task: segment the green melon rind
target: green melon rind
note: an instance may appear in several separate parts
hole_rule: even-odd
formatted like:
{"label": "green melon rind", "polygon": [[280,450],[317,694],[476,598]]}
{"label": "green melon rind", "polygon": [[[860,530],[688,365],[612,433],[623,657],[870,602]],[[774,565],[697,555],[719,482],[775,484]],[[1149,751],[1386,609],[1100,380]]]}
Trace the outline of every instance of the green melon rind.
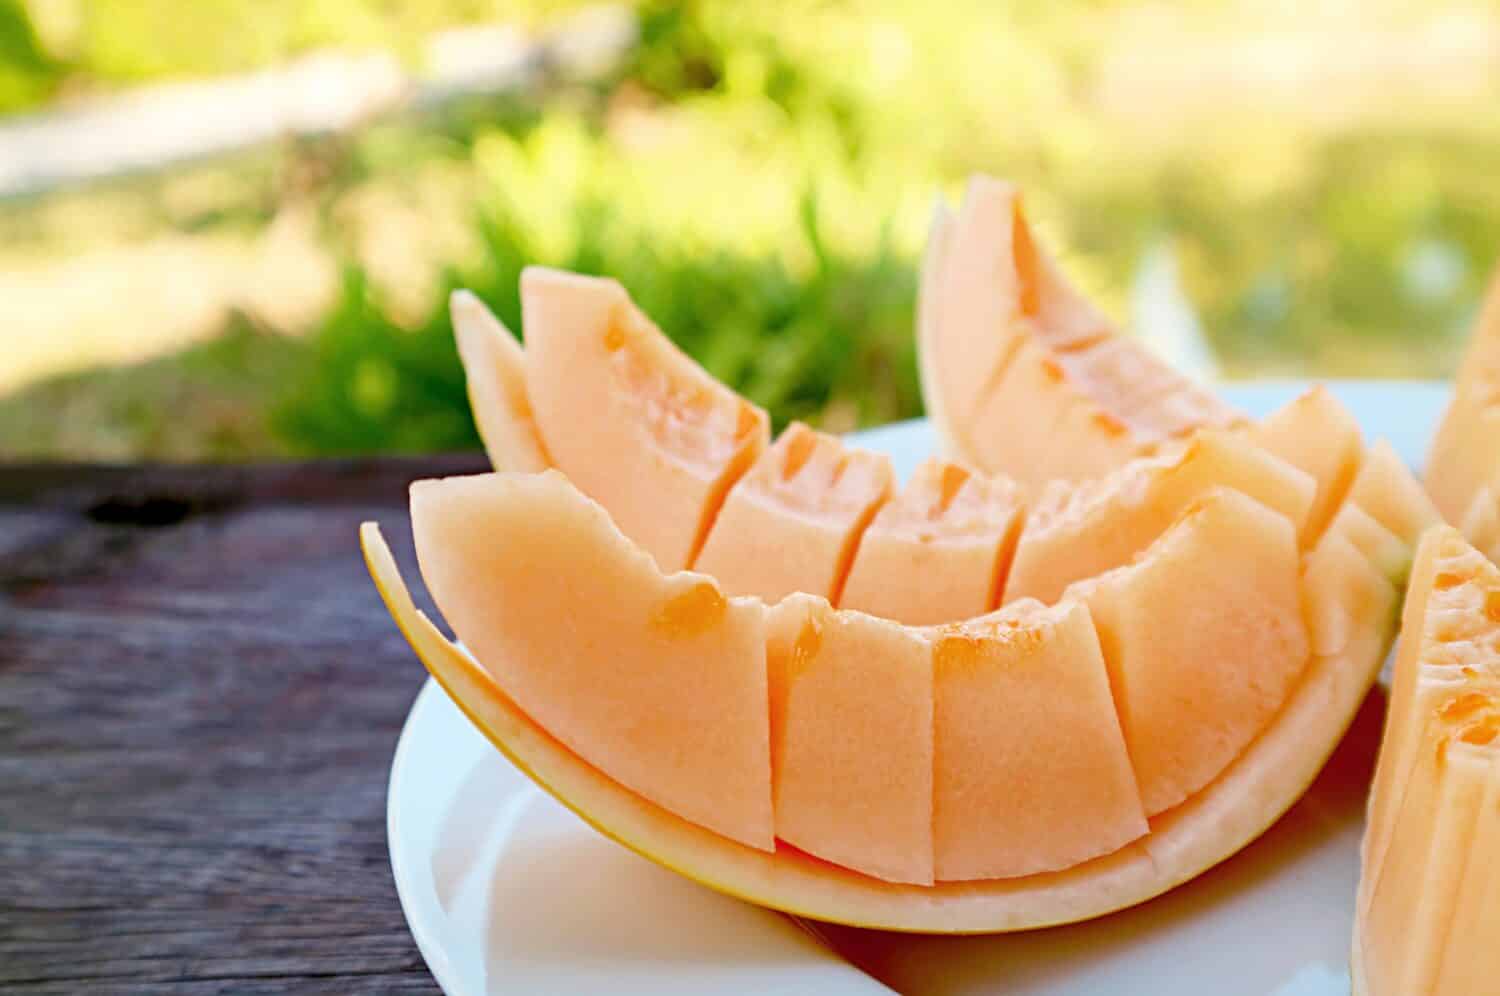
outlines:
{"label": "green melon rind", "polygon": [[1389,643],[1390,631],[1371,624],[1339,656],[1314,657],[1270,727],[1208,787],[1179,807],[1152,820],[1152,833],[1114,853],[1064,871],[1015,879],[916,886],[888,884],[829,864],[781,844],[772,854],[732,842],[649,803],[579,759],[514,705],[482,667],[448,640],[414,604],[377,525],[367,522],[360,531],[366,562],[390,612],[427,668],[471,721],[517,767],[601,833],[657,863],[719,891],[770,908],[825,921],[905,932],[963,934],[1017,931],[1081,921],[1138,904],[1195,877],[1256,839],[1305,792],[1347,729],[1373,680]]}

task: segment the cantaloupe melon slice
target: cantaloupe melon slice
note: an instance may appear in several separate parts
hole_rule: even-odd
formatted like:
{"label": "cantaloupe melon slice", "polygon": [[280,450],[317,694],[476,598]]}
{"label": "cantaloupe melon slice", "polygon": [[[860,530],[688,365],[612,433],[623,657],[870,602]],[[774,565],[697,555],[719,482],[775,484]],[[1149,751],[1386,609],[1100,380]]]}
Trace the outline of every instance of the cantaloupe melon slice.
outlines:
{"label": "cantaloupe melon slice", "polygon": [[1500,848],[1500,571],[1449,527],[1437,526],[1424,537],[1413,570],[1380,758],[1371,797],[1356,918],[1353,970],[1356,994],[1392,996],[1420,993],[1442,996],[1488,992],[1500,964],[1494,941],[1500,922],[1500,882],[1494,872]]}
{"label": "cantaloupe melon slice", "polygon": [[770,426],[766,414],[720,384],[678,350],[631,302],[618,282],[529,266],[521,277],[527,389],[539,434],[554,465],[581,489],[604,504],[616,522],[668,571],[691,564],[727,491],[767,446]]}
{"label": "cantaloupe melon slice", "polygon": [[847,448],[837,439],[794,422],[729,493],[692,568],[715,577],[728,593],[759,596],[771,602],[798,591],[838,600],[862,533],[891,493],[894,470],[884,454]]}
{"label": "cantaloupe melon slice", "polygon": [[1011,604],[996,614],[936,630],[934,825],[936,876],[943,881],[1006,878],[1060,871],[1110,853],[1147,833],[1148,825],[1115,710],[1097,635],[1087,609],[1076,601],[1049,608],[1030,600]]}
{"label": "cantaloupe melon slice", "polygon": [[1500,499],[1496,499],[1496,492],[1489,486],[1481,486],[1475,493],[1460,524],[1461,532],[1477,549],[1493,561],[1500,562]]}
{"label": "cantaloupe melon slice", "polygon": [[1359,467],[1364,449],[1362,433],[1352,413],[1322,385],[1318,385],[1246,429],[1250,440],[1276,456],[1311,475],[1317,484],[1316,498],[1302,530],[1303,545],[1311,545],[1322,533],[1342,501]]}
{"label": "cantaloupe melon slice", "polygon": [[908,624],[928,624],[955,621],[978,616],[996,607],[1024,515],[1018,488],[1004,477],[987,478],[953,462],[933,459],[923,462],[899,494],[881,507],[860,541],[838,604]]}
{"label": "cantaloupe melon slice", "polygon": [[519,343],[474,294],[463,289],[450,295],[450,313],[458,350],[465,371],[471,410],[491,464],[498,471],[542,471],[552,466],[535,424],[526,387],[523,352]]}
{"label": "cantaloupe melon slice", "polygon": [[[777,909],[831,921],[909,931],[964,933],[1018,930],[1085,919],[1138,903],[1187,880],[1246,845],[1286,809],[1312,780],[1354,714],[1384,654],[1387,635],[1371,625],[1342,656],[1310,658],[1301,679],[1274,722],[1209,785],[1180,806],[1151,820],[1148,835],[1115,851],[1062,871],[1008,879],[922,885],[888,883],[817,859],[782,843],[772,852],[739,843],[653,803],[591,765],[521,710],[495,677],[514,666],[509,657],[492,660],[493,674],[450,643],[415,609],[376,526],[368,523],[361,532],[367,561],[390,610],[427,666],[475,723],[518,766],[601,831],[666,866],[720,890]],[[593,608],[564,599],[527,617],[539,634],[575,634],[566,622]],[[630,547],[617,531],[584,561],[594,571]],[[609,665],[635,643],[622,628],[596,655]],[[493,545],[530,530],[530,518],[520,515],[511,527],[486,538]],[[486,551],[471,531],[455,539],[455,554]],[[587,668],[580,655],[553,655],[537,667],[564,659],[570,667]],[[663,579],[696,590],[697,579]]]}
{"label": "cantaloupe melon slice", "polygon": [[1242,492],[1287,517],[1300,530],[1313,504],[1316,483],[1307,475],[1242,438],[1222,431],[1206,430],[1173,452],[1130,462],[1100,480],[1073,485],[1057,481],[1046,489],[1026,521],[1006,585],[1004,600],[1026,597],[1055,601],[1069,584],[1124,564],[1162,534],[1187,507],[1216,487],[1227,487]]}
{"label": "cantaloupe melon slice", "polygon": [[[1267,726],[1303,670],[1310,647],[1301,612],[1295,528],[1285,517],[1236,492],[1218,488],[1198,500],[1135,563],[1074,584],[1066,594],[1088,604],[1099,633],[1127,745],[1147,815],[1154,816],[1181,803],[1211,781]],[[1233,550],[1231,567],[1224,552]]]}
{"label": "cantaloupe melon slice", "polygon": [[1399,568],[1400,561],[1411,559],[1405,544],[1396,539],[1399,551],[1386,542],[1393,534],[1381,534],[1382,527],[1353,503],[1347,502],[1303,562],[1302,600],[1313,652],[1326,655],[1341,653],[1371,621],[1388,620],[1393,623],[1399,600],[1399,586],[1405,582],[1405,571]]}
{"label": "cantaloupe melon slice", "polygon": [[934,879],[933,840],[933,663],[931,642],[920,631],[859,613],[833,611],[824,599],[796,594],[768,611],[768,658],[776,836],[809,853],[883,880],[931,885]]}
{"label": "cantaloupe melon slice", "polygon": [[[411,489],[412,524],[422,574],[455,633],[481,660],[506,661],[504,672],[496,675],[507,695],[587,761],[648,799],[734,840],[765,849],[772,845],[772,820],[764,607],[758,600],[726,598],[710,579],[686,574],[663,576],[642,551],[619,542],[619,532],[599,505],[580,501],[565,477],[550,470],[541,474],[482,475],[416,482]],[[597,555],[601,546],[614,549],[608,558]]]}
{"label": "cantaloupe melon slice", "polygon": [[1500,267],[1497,268],[1456,377],[1453,396],[1428,452],[1425,480],[1428,491],[1447,520],[1456,526],[1463,522],[1480,487],[1493,485],[1500,470]]}
{"label": "cantaloupe melon slice", "polygon": [[[978,176],[971,180],[956,219],[936,214],[922,281],[922,296],[937,295],[937,304],[921,303],[918,326],[920,370],[929,412],[947,451],[990,472],[1003,471],[1034,487],[1053,479],[1075,480],[1093,477],[1167,439],[1206,425],[1228,426],[1243,418],[1156,358],[1142,345],[1117,334],[1109,321],[1067,282],[1048,253],[1037,244],[1014,186]],[[1038,462],[1026,436],[1044,435],[1054,444]]]}
{"label": "cantaloupe melon slice", "polygon": [[1413,548],[1427,528],[1442,519],[1429,497],[1386,440],[1377,440],[1366,453],[1347,494],[1347,499],[1357,505]]}

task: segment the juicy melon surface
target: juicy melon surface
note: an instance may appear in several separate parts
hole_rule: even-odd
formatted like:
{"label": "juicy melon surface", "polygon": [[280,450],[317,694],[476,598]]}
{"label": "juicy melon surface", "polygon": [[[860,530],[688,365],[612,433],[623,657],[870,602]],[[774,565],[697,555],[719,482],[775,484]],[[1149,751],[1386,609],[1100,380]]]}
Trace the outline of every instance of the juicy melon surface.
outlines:
{"label": "juicy melon surface", "polygon": [[[990,472],[1005,471],[1033,488],[1053,479],[1090,479],[1168,439],[1206,425],[1227,426],[1243,421],[1239,415],[1151,354],[1144,346],[1119,335],[1105,317],[1064,278],[1053,259],[1037,242],[1016,189],[1003,182],[979,176],[971,180],[956,218],[936,213],[923,275],[922,295],[937,294],[937,304],[922,303],[918,331],[924,396],[948,451]],[[1052,448],[1028,446],[1028,436],[1048,439]]]}
{"label": "juicy melon surface", "polygon": [[1257,500],[1285,516],[1300,530],[1312,506],[1316,484],[1305,474],[1238,436],[1210,430],[1201,433],[1175,452],[1137,460],[1096,481],[1072,485],[1056,481],[1045,490],[1026,522],[1006,584],[1005,601],[1027,597],[1054,602],[1071,583],[1127,563],[1165,532],[1184,510],[1217,487],[1229,487]]}
{"label": "juicy melon surface", "polygon": [[769,609],[767,645],[776,836],[814,855],[889,882],[933,883],[933,666],[931,642],[921,633],[889,621],[850,612],[835,612],[822,598],[798,594]]}
{"label": "juicy melon surface", "polygon": [[691,565],[726,492],[764,450],[770,435],[767,415],[712,378],[685,355],[636,308],[616,281],[528,266],[521,279],[527,389],[539,434],[553,463],[583,491],[603,503],[620,527],[669,571]]}
{"label": "juicy melon surface", "polygon": [[457,347],[465,372],[471,410],[487,454],[495,470],[540,472],[552,466],[535,424],[526,387],[524,357],[520,344],[473,293],[460,289],[450,296],[450,311]]}
{"label": "juicy melon surface", "polygon": [[505,661],[505,668],[495,676],[507,695],[584,759],[642,796],[731,839],[757,847],[771,848],[773,836],[764,607],[756,600],[726,598],[708,578],[684,574],[663,576],[645,553],[625,541],[601,507],[582,501],[563,475],[550,471],[540,474],[494,474],[416,482],[411,491],[412,525],[422,576],[458,638],[482,661]]}
{"label": "juicy melon surface", "polygon": [[982,615],[997,606],[1024,514],[1019,488],[1006,478],[987,478],[959,464],[932,458],[920,465],[903,489],[880,509],[861,538],[838,605],[910,624],[929,624],[956,621]]}
{"label": "juicy melon surface", "polygon": [[771,602],[799,590],[837,601],[863,532],[891,492],[894,473],[886,455],[845,447],[838,439],[793,422],[729,492],[692,567],[716,578],[731,594],[757,595]]}
{"label": "juicy melon surface", "polygon": [[1500,571],[1450,527],[1438,526],[1424,536],[1414,567],[1363,850],[1353,956],[1356,993],[1385,996],[1419,993],[1448,996],[1489,991],[1500,965],[1495,939],[1500,923],[1500,878],[1495,872],[1500,844]]}
{"label": "juicy melon surface", "polygon": [[1362,431],[1352,413],[1324,385],[1317,385],[1249,427],[1247,433],[1250,440],[1270,453],[1310,475],[1316,483],[1316,496],[1302,530],[1303,543],[1310,543],[1320,536],[1339,507],[1359,468],[1364,450]]}
{"label": "juicy melon surface", "polygon": [[1051,608],[1026,600],[979,619],[934,629],[936,775],[933,820],[937,878],[944,881],[1007,878],[1059,871],[1114,851],[1147,833],[1148,826],[1111,695],[1098,638],[1086,608],[1075,601]]}
{"label": "juicy melon surface", "polygon": [[1219,489],[1200,499],[1134,563],[1073,585],[1067,596],[1086,602],[1097,626],[1128,749],[1148,816],[1171,809],[1209,783],[1270,723],[1305,666],[1310,648],[1300,604],[1299,555],[1291,521],[1237,492]]}

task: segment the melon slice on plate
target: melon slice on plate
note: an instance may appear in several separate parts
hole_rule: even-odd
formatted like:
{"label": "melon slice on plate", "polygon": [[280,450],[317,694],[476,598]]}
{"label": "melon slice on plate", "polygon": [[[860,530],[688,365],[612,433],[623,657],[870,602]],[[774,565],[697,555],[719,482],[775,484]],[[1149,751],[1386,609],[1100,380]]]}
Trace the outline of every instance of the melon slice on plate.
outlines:
{"label": "melon slice on plate", "polygon": [[768,416],[711,377],[684,354],[634,306],[618,282],[529,266],[521,277],[527,391],[538,432],[552,463],[588,495],[603,503],[615,521],[667,571],[691,565],[726,493],[769,443]]}
{"label": "melon slice on plate", "polygon": [[997,606],[1004,578],[1024,516],[1018,487],[1003,477],[987,478],[961,465],[932,458],[919,466],[904,488],[881,508],[862,536],[838,604],[912,625],[950,622],[982,615]]}
{"label": "melon slice on plate", "polygon": [[1271,721],[1307,663],[1309,646],[1300,604],[1299,559],[1293,522],[1238,492],[1217,488],[1190,505],[1180,520],[1132,564],[1074,584],[1066,595],[1087,603],[1097,626],[1128,749],[1147,814],[1152,817],[1177,805],[1213,780]]}
{"label": "melon slice on plate", "polygon": [[793,422],[730,491],[692,568],[713,576],[732,594],[757,595],[771,602],[794,592],[806,592],[837,601],[861,535],[891,492],[894,471],[886,455],[846,447],[836,438]]}
{"label": "melon slice on plate", "polygon": [[[1277,577],[1296,572],[1292,522],[1236,492],[1214,492],[1139,559],[1098,584],[1107,638],[1090,637],[1091,608],[1075,599],[1049,609],[1026,603],[972,624],[909,629],[800,596],[767,610],[759,600],[727,598],[702,574],[664,574],[600,509],[557,473],[489,475],[420,484],[413,494],[419,557],[433,594],[474,658],[452,645],[415,609],[373,524],[362,531],[367,560],[394,616],[431,671],[483,731],[522,769],[607,834],[689,877],[763,905],[843,923],[929,932],[992,932],[1070,922],[1133,905],[1191,878],[1251,841],[1301,794],[1336,743],[1373,679],[1389,635],[1372,623],[1338,656],[1306,655],[1293,638],[1267,638],[1292,626]],[[1116,671],[1128,681],[1147,671],[1142,639],[1152,639],[1162,669],[1186,675],[1192,662],[1223,679],[1242,639],[1258,647],[1256,674],[1298,673],[1273,719],[1195,793],[1141,825],[1144,809],[1125,778],[1142,770],[1127,748],[1131,725],[1112,723]],[[921,825],[897,824],[888,842],[870,835],[885,816],[923,795],[923,694],[931,694],[932,885],[887,879],[925,879]],[[1251,626],[1245,608],[1226,626],[1198,610],[1198,588],[1263,612]],[[835,860],[769,837],[782,825]],[[1166,631],[1172,601],[1186,599],[1177,627],[1192,636]],[[877,764],[894,772],[891,783],[864,791]],[[1204,705],[1188,701],[1173,721],[1197,721]],[[1001,821],[980,830],[961,824],[965,806],[979,819]],[[792,771],[794,753],[830,770]],[[1013,874],[948,883],[944,876]],[[898,707],[916,715],[892,724]],[[1041,813],[1063,814],[1044,828]],[[1187,649],[1197,660],[1169,660]]]}
{"label": "melon slice on plate", "polygon": [[918,630],[859,613],[833,611],[825,599],[797,594],[769,610],[766,657],[769,674],[776,836],[814,855],[883,880],[931,885],[933,881],[933,666],[931,642]]}
{"label": "melon slice on plate", "polygon": [[[948,453],[990,472],[1004,472],[1035,488],[1052,479],[1090,479],[1166,440],[1204,426],[1227,426],[1244,420],[1215,397],[1176,372],[1139,343],[1118,334],[1107,318],[1070,284],[1035,238],[1016,189],[1001,181],[978,176],[971,180],[956,218],[937,212],[924,265],[918,326],[920,370],[930,415]],[[1039,436],[1051,445],[1037,447]]]}
{"label": "melon slice on plate", "polygon": [[552,466],[535,424],[526,387],[523,352],[519,343],[474,294],[460,289],[450,296],[450,313],[459,354],[465,370],[470,407],[491,464],[498,471],[542,471]]}
{"label": "melon slice on plate", "polygon": [[[507,662],[496,677],[508,696],[588,762],[644,797],[725,836],[756,847],[771,847],[772,829],[764,607],[758,600],[726,598],[710,579],[686,574],[663,576],[639,548],[624,543],[602,507],[581,500],[563,475],[550,471],[540,474],[483,475],[416,482],[411,491],[412,526],[423,577],[459,639],[481,660]],[[599,557],[601,546],[615,555]]]}
{"label": "melon slice on plate", "polygon": [[1098,638],[1087,609],[1076,601],[1049,608],[1030,600],[1011,604],[995,614],[936,629],[934,825],[936,876],[943,881],[1009,878],[1063,870],[1110,853],[1147,833],[1148,825],[1112,698]]}
{"label": "melon slice on plate", "polygon": [[1472,513],[1473,502],[1480,489],[1488,487],[1496,495],[1500,471],[1500,268],[1497,269],[1456,377],[1453,397],[1431,445],[1427,460],[1425,483],[1438,508],[1452,525],[1462,525]]}
{"label": "melon slice on plate", "polygon": [[1162,534],[1191,505],[1217,486],[1238,490],[1286,517],[1299,530],[1313,505],[1315,484],[1307,475],[1242,438],[1222,431],[1204,430],[1185,445],[1161,456],[1137,459],[1099,480],[1072,485],[1058,481],[1046,488],[1026,521],[1006,584],[1005,601],[1029,596],[1048,602],[1055,601],[1069,584],[1124,564]]}
{"label": "melon slice on plate", "polygon": [[1492,991],[1500,963],[1495,934],[1500,927],[1500,571],[1450,527],[1438,526],[1424,537],[1414,566],[1363,851],[1353,954],[1354,990],[1361,996],[1461,996]]}
{"label": "melon slice on plate", "polygon": [[1317,485],[1316,498],[1302,530],[1303,545],[1308,545],[1320,536],[1342,501],[1360,464],[1364,449],[1362,433],[1352,413],[1324,385],[1317,385],[1247,429],[1249,439],[1264,449],[1312,476]]}

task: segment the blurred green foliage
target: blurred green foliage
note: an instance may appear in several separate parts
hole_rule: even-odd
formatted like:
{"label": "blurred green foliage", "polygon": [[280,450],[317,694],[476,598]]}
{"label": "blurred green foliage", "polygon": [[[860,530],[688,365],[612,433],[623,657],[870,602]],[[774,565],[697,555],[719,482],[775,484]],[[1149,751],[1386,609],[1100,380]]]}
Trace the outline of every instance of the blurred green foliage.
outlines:
{"label": "blurred green foliage", "polygon": [[[934,194],[954,194],[973,170],[1009,176],[1027,188],[1032,215],[1072,275],[1115,314],[1125,315],[1133,277],[1147,248],[1169,245],[1227,375],[1439,376],[1450,369],[1500,243],[1499,93],[1439,106],[1427,88],[1345,76],[1295,95],[1275,112],[1206,90],[1206,111],[1166,85],[1131,98],[1131,84],[1203,45],[1233,52],[1252,5],[1203,0],[1173,16],[1174,49],[1137,30],[1141,5],[1126,2],[911,5],[894,0],[740,3],[728,0],[638,1],[639,45],[615,72],[588,82],[557,79],[512,98],[469,101],[290,153],[308,163],[327,234],[345,272],[336,305],[310,334],[272,393],[268,422],[279,446],[305,453],[451,448],[475,443],[443,298],[453,286],[470,286],[519,332],[516,280],[522,266],[536,262],[619,277],[654,320],[714,373],[785,420],[804,417],[840,429],[918,414],[911,327],[916,267]],[[332,41],[399,46],[442,24],[507,17],[544,23],[577,4],[525,0],[448,0],[425,4],[384,0],[218,0],[188,5],[159,0],[76,0],[77,19],[58,51],[41,49],[15,0],[0,0],[0,105],[45,97],[65,74],[96,84],[242,68]],[[446,262],[437,286],[415,313],[375,276],[343,228],[340,201],[363,184],[424,176],[439,164],[457,188],[477,250]],[[1382,0],[1382,25],[1399,41],[1405,17],[1420,28],[1421,6]],[[33,90],[5,89],[17,65]],[[1336,31],[1321,41],[1331,52],[1346,43]]]}

